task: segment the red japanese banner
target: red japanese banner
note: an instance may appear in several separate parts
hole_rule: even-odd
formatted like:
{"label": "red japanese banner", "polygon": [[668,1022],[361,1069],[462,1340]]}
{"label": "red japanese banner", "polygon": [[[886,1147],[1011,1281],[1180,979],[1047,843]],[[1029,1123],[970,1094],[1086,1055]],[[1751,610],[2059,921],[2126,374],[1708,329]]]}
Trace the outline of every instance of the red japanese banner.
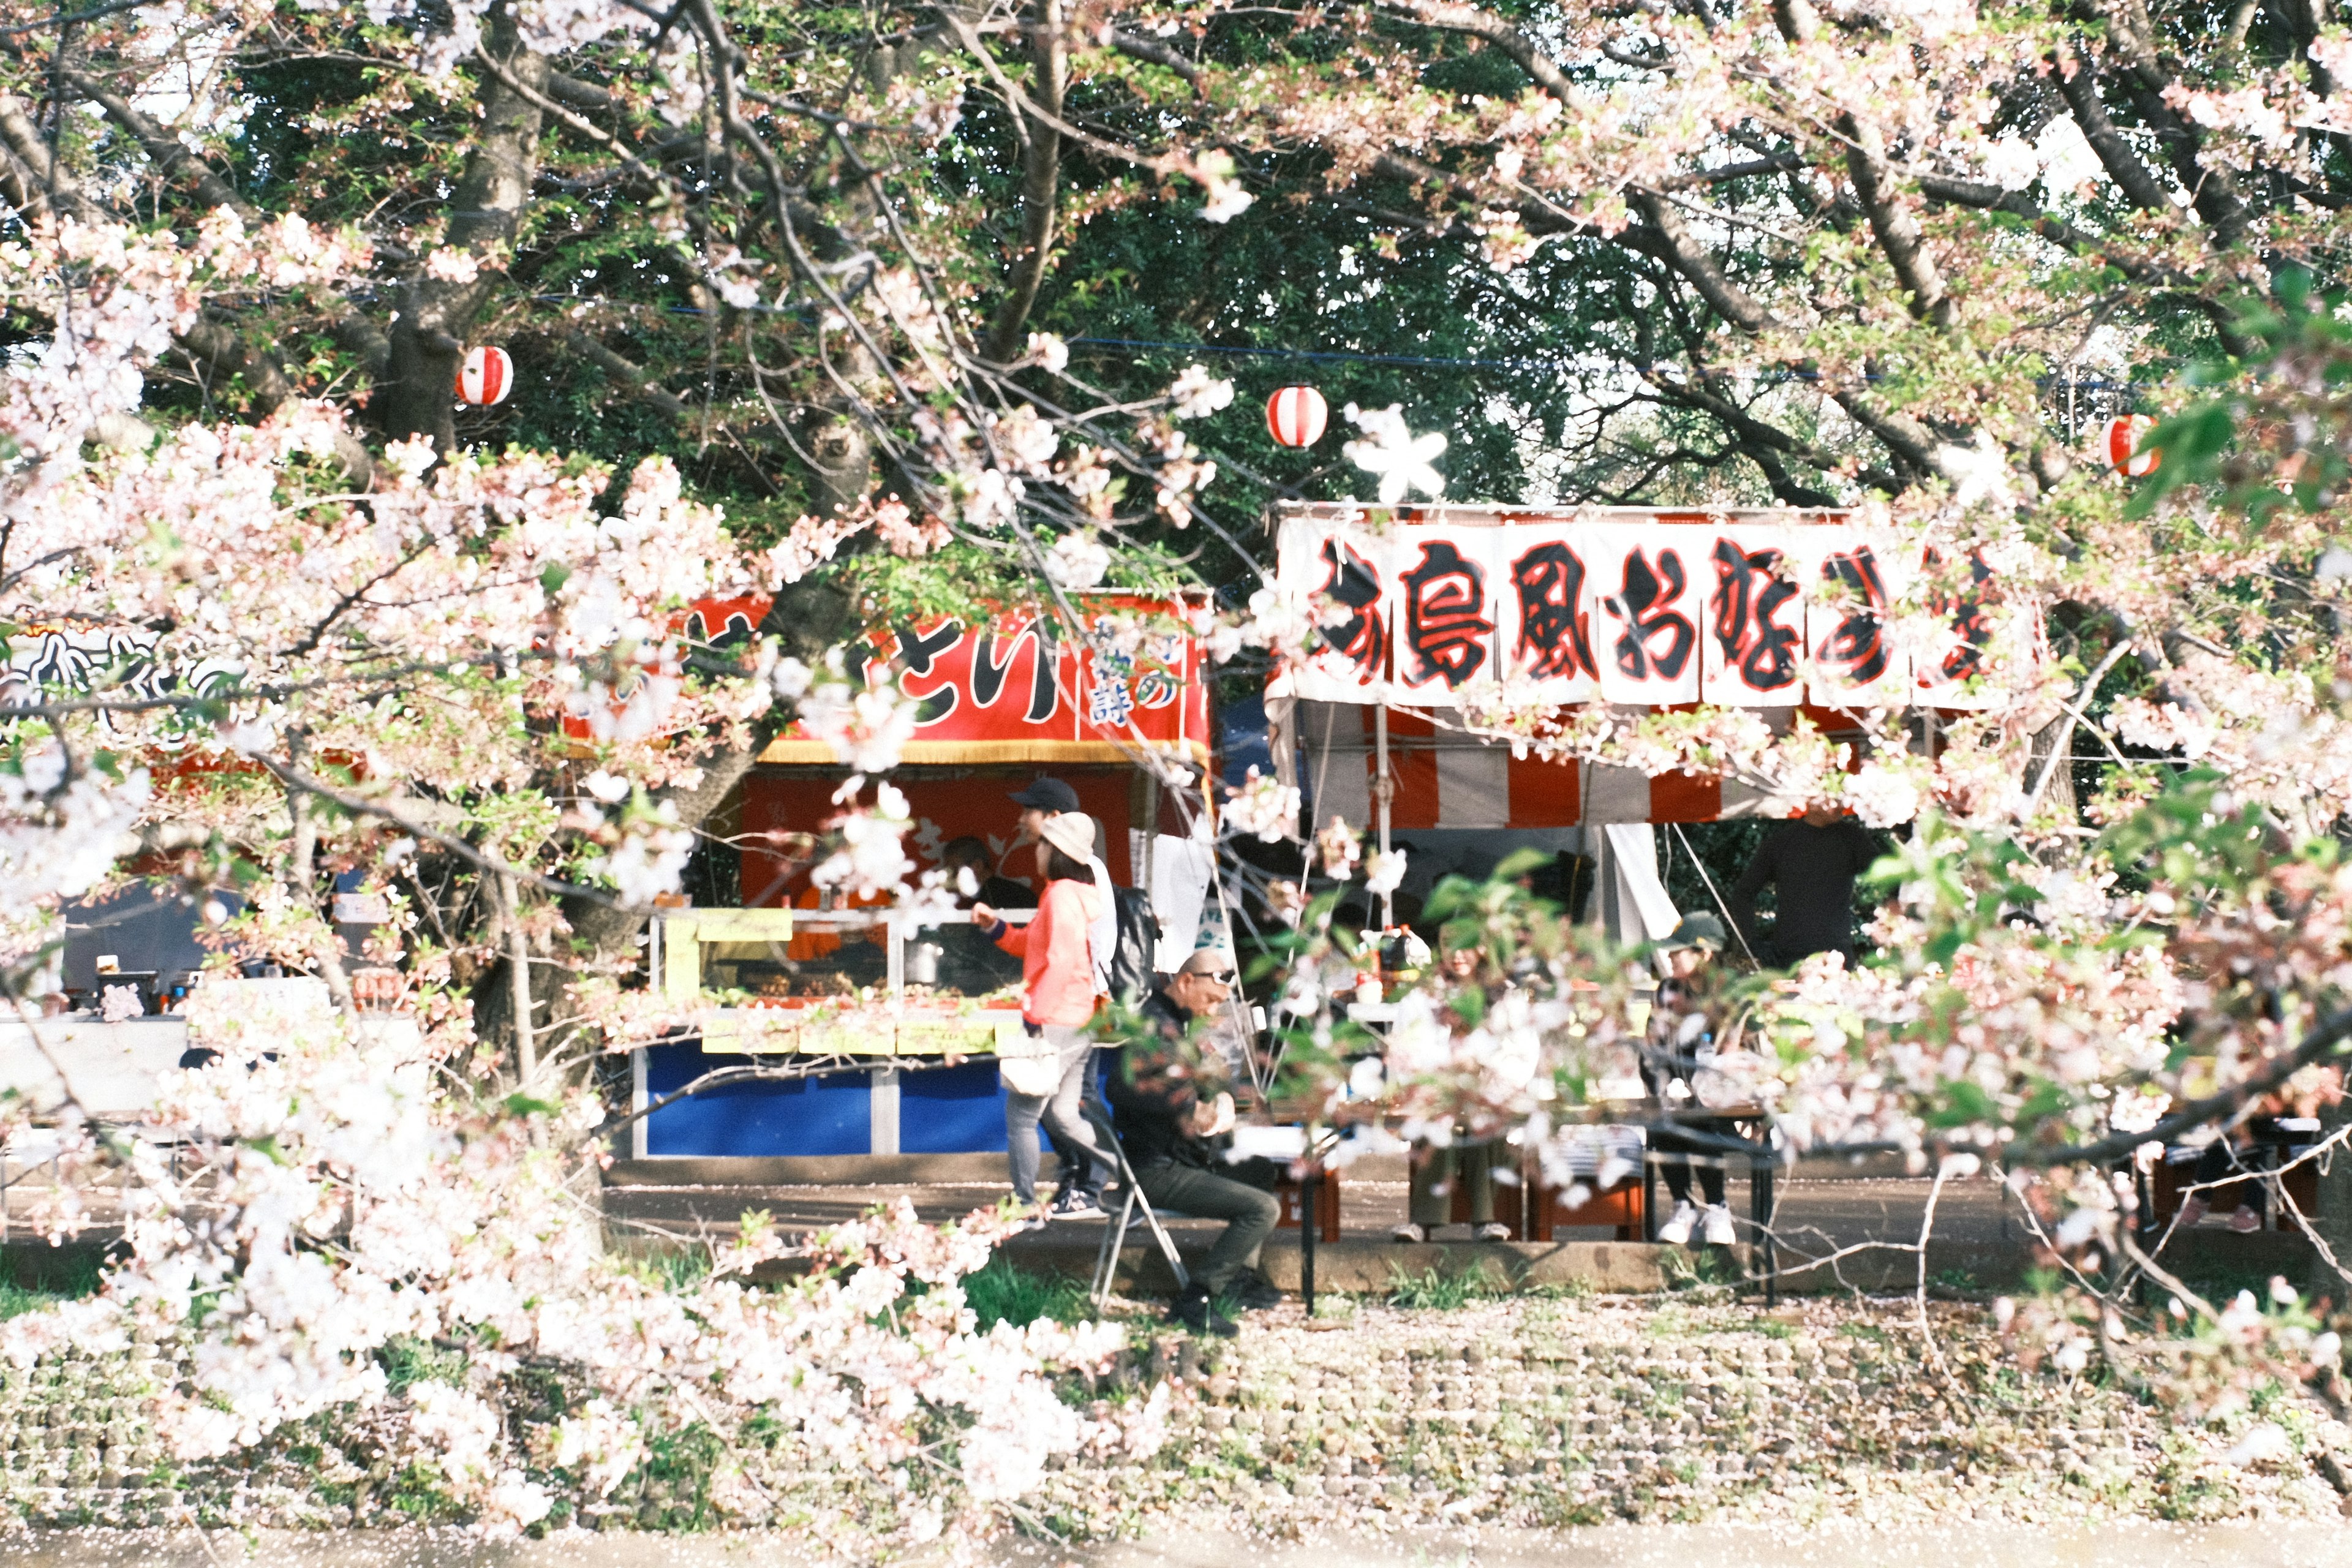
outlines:
{"label": "red japanese banner", "polygon": [[[1192,611],[1180,602],[1121,595],[1084,595],[1074,598],[1080,624],[1076,637],[1058,616],[1024,613],[982,619],[939,617],[872,629],[853,647],[852,662],[873,673],[895,664],[898,690],[919,703],[915,737],[904,754],[908,763],[1113,760],[1139,745],[1204,749],[1209,740],[1209,717],[1200,645],[1191,629]],[[767,609],[763,599],[698,603],[685,623],[687,633],[721,642],[750,636]],[[831,750],[793,725],[761,755],[766,762],[819,763],[832,760]]]}

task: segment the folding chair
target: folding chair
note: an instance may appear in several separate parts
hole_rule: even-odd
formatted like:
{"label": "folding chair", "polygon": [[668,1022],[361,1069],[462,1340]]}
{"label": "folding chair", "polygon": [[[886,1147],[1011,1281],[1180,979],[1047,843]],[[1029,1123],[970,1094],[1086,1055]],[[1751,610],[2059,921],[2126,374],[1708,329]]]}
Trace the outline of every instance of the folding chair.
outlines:
{"label": "folding chair", "polygon": [[[1177,1248],[1161,1225],[1161,1217],[1142,1194],[1135,1173],[1113,1129],[1107,1122],[1089,1114],[1088,1119],[1117,1159],[1123,1196],[1117,1218],[1106,1226],[1092,1288],[1092,1301],[1098,1311],[1107,1301],[1126,1237],[1139,1206],[1170,1267],[1181,1292],[1189,1289],[1190,1279]],[[1187,1217],[1170,1210],[1167,1218]]]}

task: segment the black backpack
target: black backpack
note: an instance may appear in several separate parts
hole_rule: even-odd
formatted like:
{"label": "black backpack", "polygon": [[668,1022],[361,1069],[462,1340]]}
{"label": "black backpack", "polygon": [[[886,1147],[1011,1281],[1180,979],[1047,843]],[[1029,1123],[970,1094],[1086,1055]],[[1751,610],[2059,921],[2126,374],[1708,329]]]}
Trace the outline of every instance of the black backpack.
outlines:
{"label": "black backpack", "polygon": [[1115,887],[1112,890],[1116,915],[1117,944],[1108,969],[1110,994],[1118,1002],[1133,1008],[1152,991],[1159,931],[1158,922],[1149,895],[1139,889]]}

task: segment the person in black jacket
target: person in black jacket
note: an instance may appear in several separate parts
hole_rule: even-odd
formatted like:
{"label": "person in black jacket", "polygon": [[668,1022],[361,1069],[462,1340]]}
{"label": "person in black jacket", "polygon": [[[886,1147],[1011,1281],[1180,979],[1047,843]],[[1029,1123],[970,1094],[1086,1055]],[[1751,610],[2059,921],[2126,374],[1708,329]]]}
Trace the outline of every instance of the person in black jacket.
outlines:
{"label": "person in black jacket", "polygon": [[[1853,882],[1879,856],[1869,833],[1857,822],[1836,808],[1815,805],[1799,819],[1777,823],[1769,827],[1751,861],[1727,900],[1743,937],[1759,962],[1776,966],[1791,966],[1816,952],[1840,952],[1851,967],[1856,957],[1852,928]],[[1777,889],[1777,916],[1769,938],[1758,932],[1756,898],[1769,883]]]}
{"label": "person in black jacket", "polygon": [[1230,1335],[1237,1330],[1215,1307],[1219,1298],[1228,1298],[1244,1309],[1272,1308],[1283,1294],[1255,1270],[1261,1247],[1280,1219],[1280,1204],[1269,1190],[1280,1168],[1269,1161],[1226,1162],[1221,1157],[1235,1112],[1226,1065],[1215,1053],[1201,1051],[1191,1040],[1195,1021],[1214,1013],[1228,998],[1235,975],[1231,954],[1206,949],[1195,952],[1163,986],[1152,992],[1138,1011],[1144,1029],[1126,1045],[1108,1085],[1116,1132],[1142,1194],[1157,1207],[1229,1222],[1171,1315],[1196,1331]]}
{"label": "person in black jacket", "polygon": [[[1641,1056],[1641,1072],[1650,1098],[1669,1108],[1695,1104],[1695,1081],[1715,1058],[1724,974],[1713,962],[1725,945],[1725,931],[1715,916],[1703,912],[1685,915],[1660,949],[1669,966],[1656,991]],[[1659,1242],[1685,1247],[1700,1227],[1706,1246],[1731,1246],[1738,1241],[1737,1226],[1726,1203],[1726,1175],[1719,1151],[1669,1124],[1652,1127],[1645,1141],[1675,1205],[1669,1217],[1655,1232]],[[1691,1202],[1694,1168],[1706,1207]]]}

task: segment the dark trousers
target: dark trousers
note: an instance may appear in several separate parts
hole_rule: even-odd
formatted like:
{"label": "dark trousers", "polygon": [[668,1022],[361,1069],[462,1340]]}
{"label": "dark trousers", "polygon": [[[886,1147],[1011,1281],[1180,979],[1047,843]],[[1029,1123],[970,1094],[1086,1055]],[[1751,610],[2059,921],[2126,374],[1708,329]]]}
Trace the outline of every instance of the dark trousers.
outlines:
{"label": "dark trousers", "polygon": [[[1647,1147],[1674,1202],[1678,1204],[1689,1201],[1692,1184],[1693,1155],[1717,1154],[1717,1162],[1697,1166],[1701,1192],[1707,1205],[1721,1205],[1725,1199],[1726,1179],[1718,1151],[1668,1124],[1650,1128],[1646,1134]],[[1644,1058],[1642,1068],[1645,1088],[1652,1098],[1664,1100],[1670,1079],[1679,1077],[1687,1082],[1699,1070],[1696,1061],[1674,1056],[1663,1058]]]}
{"label": "dark trousers", "polygon": [[1253,1160],[1233,1164],[1226,1174],[1173,1163],[1161,1163],[1136,1172],[1139,1187],[1153,1206],[1199,1217],[1223,1219],[1228,1222],[1204,1262],[1193,1273],[1194,1281],[1214,1295],[1227,1291],[1244,1273],[1255,1268],[1263,1244],[1279,1224],[1280,1204],[1268,1189],[1280,1167],[1271,1162]]}
{"label": "dark trousers", "polygon": [[1427,1229],[1451,1223],[1453,1184],[1458,1181],[1467,1185],[1470,1221],[1475,1226],[1495,1222],[1494,1172],[1504,1161],[1507,1146],[1496,1141],[1490,1141],[1419,1149],[1410,1172],[1409,1215],[1412,1222]]}
{"label": "dark trousers", "polygon": [[1692,1155],[1715,1154],[1716,1163],[1696,1165],[1699,1186],[1706,1205],[1718,1205],[1725,1202],[1726,1174],[1721,1163],[1719,1152],[1669,1127],[1652,1128],[1648,1134],[1648,1147],[1658,1159],[1659,1172],[1675,1203],[1689,1202],[1692,1184]]}

